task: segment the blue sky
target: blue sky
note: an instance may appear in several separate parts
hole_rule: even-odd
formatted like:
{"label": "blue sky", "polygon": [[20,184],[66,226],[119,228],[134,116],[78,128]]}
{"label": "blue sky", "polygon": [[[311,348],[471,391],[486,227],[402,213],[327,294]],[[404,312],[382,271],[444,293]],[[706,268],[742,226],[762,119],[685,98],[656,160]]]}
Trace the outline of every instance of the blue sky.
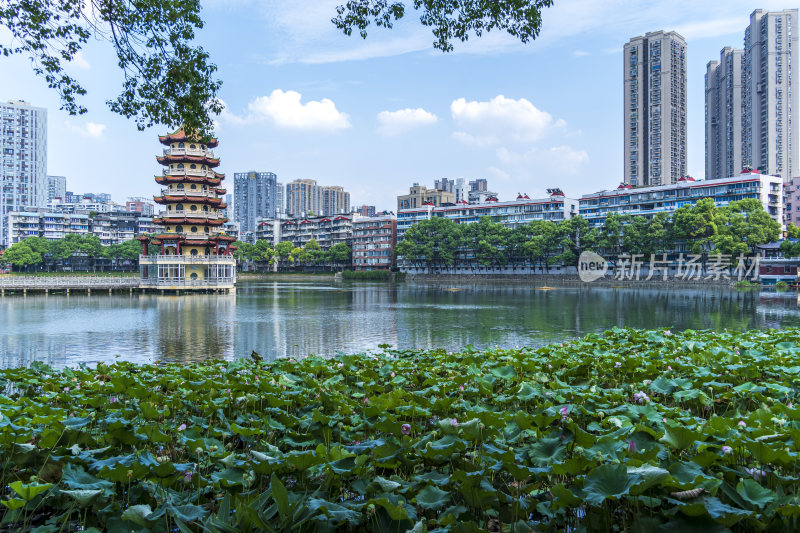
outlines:
{"label": "blue sky", "polygon": [[[785,2],[605,0],[559,0],[543,14],[543,32],[538,40],[524,45],[499,32],[457,46],[454,53],[433,51],[431,32],[419,24],[413,10],[391,31],[373,28],[367,40],[341,35],[330,22],[339,0],[207,0],[202,11],[207,24],[198,37],[219,67],[225,111],[218,119],[220,170],[228,175],[247,170],[274,171],[282,182],[308,177],[326,185],[343,185],[351,194],[351,204],[374,204],[380,209],[395,209],[396,197],[416,181],[432,187],[434,178],[485,178],[502,199],[514,198],[519,191],[540,198],[548,187],[559,186],[571,197],[618,185],[622,177],[622,46],[633,36],[660,29],[679,31],[688,42],[688,151],[690,175],[704,175],[704,74],[707,61],[718,58],[722,46],[740,46],[752,10],[793,7]],[[74,118],[59,110],[59,99],[31,69],[26,58],[0,58],[0,100],[23,99],[49,110],[48,173],[68,176],[68,189],[78,192],[109,192],[120,203],[128,196],[151,196],[158,188],[152,178],[161,168],[154,159],[160,148],[155,135],[166,133],[165,127],[138,132],[133,123],[109,112],[104,101],[118,94],[122,80],[109,44],[93,40],[70,68],[89,92],[83,101],[90,113]]]}

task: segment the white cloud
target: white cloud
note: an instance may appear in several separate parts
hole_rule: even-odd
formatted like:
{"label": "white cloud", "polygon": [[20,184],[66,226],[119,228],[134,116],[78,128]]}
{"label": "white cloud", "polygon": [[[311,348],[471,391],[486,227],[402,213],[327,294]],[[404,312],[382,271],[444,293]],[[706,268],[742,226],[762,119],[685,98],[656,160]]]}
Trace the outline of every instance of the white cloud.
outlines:
{"label": "white cloud", "polygon": [[533,148],[525,152],[516,152],[500,146],[496,151],[497,157],[503,164],[515,170],[514,174],[540,178],[546,174],[554,174],[562,176],[573,176],[579,174],[589,162],[589,156],[586,151],[563,145],[547,148]]}
{"label": "white cloud", "polygon": [[516,100],[499,95],[488,101],[467,101],[463,98],[452,101],[451,113],[455,122],[463,131],[454,133],[455,138],[465,143],[480,146],[496,143],[503,137],[519,142],[527,142],[540,140],[555,128],[562,129],[567,125],[563,120],[553,120],[552,115],[535,107],[531,102],[524,98]]}
{"label": "white cloud", "polygon": [[72,131],[82,136],[97,139],[103,136],[104,130],[108,127],[104,124],[89,122],[82,126],[75,125],[68,121],[66,121],[67,127]]}
{"label": "white cloud", "polygon": [[386,136],[395,135],[406,132],[416,127],[433,124],[438,121],[438,117],[434,114],[422,108],[407,108],[394,111],[383,111],[378,114],[377,118],[380,124],[378,130],[381,134]]}
{"label": "white cloud", "polygon": [[591,55],[590,52],[583,50],[576,50],[571,54],[575,57],[585,57]]}
{"label": "white cloud", "polygon": [[77,51],[69,65],[71,65],[82,70],[87,70],[91,68],[91,66],[87,60],[86,60],[81,51]]}
{"label": "white cloud", "polygon": [[311,130],[334,131],[350,127],[349,115],[338,110],[334,102],[327,98],[317,101],[301,102],[302,95],[297,91],[276,89],[267,96],[261,96],[256,98],[248,104],[248,114],[242,117],[228,111],[227,106],[220,115],[222,119],[237,124],[264,122],[270,122],[279,128],[303,130]]}

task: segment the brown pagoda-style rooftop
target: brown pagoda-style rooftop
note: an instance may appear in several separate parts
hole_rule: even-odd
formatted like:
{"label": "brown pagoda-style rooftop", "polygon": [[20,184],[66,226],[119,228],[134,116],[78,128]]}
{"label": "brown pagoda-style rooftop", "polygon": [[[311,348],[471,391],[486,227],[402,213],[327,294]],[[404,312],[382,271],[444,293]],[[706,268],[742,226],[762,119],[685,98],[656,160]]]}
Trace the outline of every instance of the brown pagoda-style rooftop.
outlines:
{"label": "brown pagoda-style rooftop", "polygon": [[175,132],[163,136],[159,136],[159,142],[165,145],[169,145],[176,142],[192,143],[197,144],[203,144],[210,148],[214,148],[218,146],[218,140],[215,138],[210,138],[206,143],[202,143],[194,139],[189,138],[185,133],[183,127]]}

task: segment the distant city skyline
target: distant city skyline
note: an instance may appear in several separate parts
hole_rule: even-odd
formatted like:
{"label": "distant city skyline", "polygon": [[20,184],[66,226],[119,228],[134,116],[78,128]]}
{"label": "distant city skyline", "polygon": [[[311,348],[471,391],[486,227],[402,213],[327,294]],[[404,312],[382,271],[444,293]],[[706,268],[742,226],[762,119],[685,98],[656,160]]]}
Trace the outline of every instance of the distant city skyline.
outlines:
{"label": "distant city skyline", "polygon": [[[781,10],[791,6],[785,2],[729,2],[722,5],[684,1],[643,4],[626,0],[611,5],[581,0],[564,0],[543,11],[543,31],[537,40],[524,45],[496,32],[459,44],[451,55],[432,50],[430,32],[415,21],[403,22],[390,31],[373,28],[367,40],[343,36],[329,23],[338,1],[271,3],[208,1],[204,6],[205,27],[199,34],[200,43],[210,52],[224,82],[220,95],[228,107],[218,119],[217,135],[225,141],[217,152],[224,162],[219,170],[230,177],[242,168],[269,168],[287,182],[306,177],[341,186],[351,193],[353,203],[376,205],[378,210],[391,209],[414,181],[432,186],[435,179],[488,179],[501,198],[514,198],[519,191],[540,198],[555,182],[572,196],[615,186],[623,180],[622,47],[631,37],[660,29],[683,34],[689,49],[687,68],[687,174],[704,177],[705,97],[703,78],[707,64],[725,46],[739,46],[752,9]],[[108,190],[118,202],[129,196],[149,196],[158,193],[151,176],[161,170],[153,158],[153,135],[168,133],[162,126],[139,133],[132,122],[109,112],[104,102],[118,93],[122,77],[107,43],[91,41],[69,69],[89,90],[82,100],[90,112],[73,118],[60,111],[57,94],[32,73],[26,57],[0,58],[0,72],[16,82],[0,86],[0,101],[22,99],[49,110],[48,174],[66,176],[72,190]],[[120,146],[125,146],[126,164],[120,169],[117,160]]]}

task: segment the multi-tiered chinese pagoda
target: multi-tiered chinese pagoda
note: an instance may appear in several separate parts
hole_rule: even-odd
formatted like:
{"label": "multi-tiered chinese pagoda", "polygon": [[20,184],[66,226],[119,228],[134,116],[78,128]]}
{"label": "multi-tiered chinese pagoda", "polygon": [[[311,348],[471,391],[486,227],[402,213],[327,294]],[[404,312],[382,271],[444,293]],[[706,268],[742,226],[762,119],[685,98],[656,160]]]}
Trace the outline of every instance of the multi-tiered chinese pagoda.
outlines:
{"label": "multi-tiered chinese pagoda", "polygon": [[[165,168],[162,175],[157,175],[154,180],[163,187],[160,195],[154,197],[155,202],[164,206],[166,210],[153,221],[163,227],[163,232],[152,238],[141,236],[143,254],[140,258],[141,288],[181,291],[190,290],[213,292],[230,292],[234,290],[236,264],[231,244],[235,239],[221,231],[226,220],[223,210],[227,207],[223,200],[226,190],[220,187],[225,175],[215,172],[220,163],[211,150],[219,144],[213,137],[204,143],[188,138],[182,129],[169,135],[159,137],[159,141],[167,147],[157,159]],[[157,255],[148,254],[148,244],[161,247]]]}

